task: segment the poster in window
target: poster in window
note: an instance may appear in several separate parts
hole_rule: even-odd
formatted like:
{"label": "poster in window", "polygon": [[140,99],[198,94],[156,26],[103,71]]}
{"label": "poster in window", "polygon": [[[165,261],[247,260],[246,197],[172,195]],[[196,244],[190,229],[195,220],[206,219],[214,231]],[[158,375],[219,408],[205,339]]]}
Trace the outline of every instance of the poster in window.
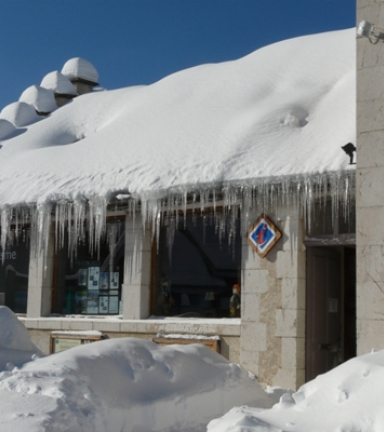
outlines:
{"label": "poster in window", "polygon": [[111,273],[110,288],[112,290],[114,290],[119,288],[119,272],[113,272]]}
{"label": "poster in window", "polygon": [[98,314],[99,310],[99,291],[88,291],[87,308],[87,313],[90,314]]}
{"label": "poster in window", "polygon": [[109,288],[109,272],[101,272],[100,277],[100,289],[103,290],[108,290]]}
{"label": "poster in window", "polygon": [[86,286],[87,284],[87,269],[79,269],[78,274],[78,285],[81,286]]}
{"label": "poster in window", "polygon": [[112,314],[117,314],[119,310],[119,303],[118,296],[113,296],[109,297],[109,313]]}
{"label": "poster in window", "polygon": [[77,291],[75,294],[75,308],[74,313],[78,313],[80,314],[87,313],[87,293],[86,289],[81,291]]}
{"label": "poster in window", "polygon": [[100,269],[99,267],[89,267],[88,270],[88,290],[99,290]]}
{"label": "poster in window", "polygon": [[102,314],[107,314],[108,312],[108,296],[100,296],[99,299],[99,313]]}

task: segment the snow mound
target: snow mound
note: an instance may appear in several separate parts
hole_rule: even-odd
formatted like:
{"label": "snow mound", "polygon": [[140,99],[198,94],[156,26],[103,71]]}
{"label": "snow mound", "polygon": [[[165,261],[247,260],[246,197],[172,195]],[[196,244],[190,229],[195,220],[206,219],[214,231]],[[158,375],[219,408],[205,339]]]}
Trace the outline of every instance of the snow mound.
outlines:
{"label": "snow mound", "polygon": [[19,101],[10,104],[3,108],[3,109],[0,113],[0,118],[7,120],[17,127],[21,127],[32,124],[39,120],[39,117],[36,112],[34,108],[30,105],[24,102]]}
{"label": "snow mound", "polygon": [[15,314],[8,308],[4,306],[0,306],[0,370],[5,368],[8,363],[19,366],[31,360],[31,357],[35,355],[43,355],[31,341],[30,341],[27,329],[25,327],[17,318]]}
{"label": "snow mound", "polygon": [[240,407],[234,408],[222,418],[214,420],[208,425],[208,432],[240,432],[246,430],[250,432],[275,432],[283,430],[297,432],[337,432],[341,431],[384,432],[384,412],[382,408],[382,399],[384,384],[384,350],[355,358],[305,384],[296,393],[283,395],[278,403],[270,410],[263,410],[246,407]]}
{"label": "snow mound", "polygon": [[[199,66],[173,74],[152,85],[86,94],[57,110],[49,118],[29,127],[25,133],[2,144],[0,164],[0,203],[8,204],[98,196],[107,198],[116,191],[129,191],[133,197],[144,200],[164,196],[164,191],[188,191],[225,185],[262,184],[287,178],[293,179],[327,173],[338,173],[353,169],[341,146],[356,139],[355,84],[355,28],[298,38],[270,45],[236,61]],[[83,60],[71,59],[62,72],[70,77],[96,78],[94,71],[89,72]]]}
{"label": "snow mound", "polygon": [[62,69],[61,73],[66,77],[71,80],[76,79],[81,79],[95,83],[99,82],[98,81],[99,75],[97,71],[93,65],[88,60],[78,57],[69,60],[65,63]]}
{"label": "snow mound", "polygon": [[34,106],[35,110],[41,113],[50,113],[54,111],[57,107],[52,91],[49,90],[40,86],[33,85],[27,88],[21,95],[19,99],[20,102],[24,102],[28,104]]}
{"label": "snow mound", "polygon": [[8,137],[13,133],[14,133],[16,129],[12,123],[7,120],[3,119],[0,119],[0,141],[1,139],[5,139]]}
{"label": "snow mound", "polygon": [[77,96],[78,94],[70,80],[58,71],[54,71],[49,73],[45,76],[41,82],[41,87],[45,88],[52,91],[53,93],[61,95],[72,95]]}
{"label": "snow mound", "polygon": [[[6,401],[0,404],[0,428],[2,432],[21,430],[36,431],[75,432],[188,431],[204,431],[209,420],[219,413],[223,414],[233,405],[247,403],[269,408],[273,403],[254,378],[238,365],[230,363],[218,354],[201,345],[178,345],[162,347],[148,341],[130,338],[122,338],[98,342],[75,348],[50,356],[38,359],[19,369],[0,373],[0,401]],[[9,410],[8,401],[12,401],[13,409]]]}

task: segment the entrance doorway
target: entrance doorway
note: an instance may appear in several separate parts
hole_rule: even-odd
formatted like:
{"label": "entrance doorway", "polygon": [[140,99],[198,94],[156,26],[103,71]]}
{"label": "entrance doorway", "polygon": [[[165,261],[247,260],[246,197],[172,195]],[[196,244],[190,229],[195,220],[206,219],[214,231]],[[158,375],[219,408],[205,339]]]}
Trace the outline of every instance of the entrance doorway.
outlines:
{"label": "entrance doorway", "polygon": [[306,381],[310,380],[356,355],[356,262],[354,246],[311,246],[307,245],[306,321]]}

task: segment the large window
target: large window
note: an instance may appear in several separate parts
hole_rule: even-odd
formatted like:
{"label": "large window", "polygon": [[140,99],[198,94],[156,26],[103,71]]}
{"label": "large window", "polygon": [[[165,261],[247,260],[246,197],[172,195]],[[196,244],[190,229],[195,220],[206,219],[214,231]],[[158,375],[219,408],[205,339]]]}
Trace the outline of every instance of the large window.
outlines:
{"label": "large window", "polygon": [[16,313],[25,314],[27,309],[28,287],[29,258],[30,250],[30,241],[29,230],[21,230],[16,237],[14,233],[12,242],[7,247],[5,251],[0,251],[0,304],[4,304]]}
{"label": "large window", "polygon": [[157,260],[157,272],[155,292],[155,315],[172,316],[176,315],[202,317],[230,317],[229,307],[233,284],[240,284],[241,250],[240,224],[238,219],[233,223],[223,217],[188,215],[185,219],[181,216],[175,228],[173,220],[161,228]]}
{"label": "large window", "polygon": [[[107,234],[102,240],[99,248],[90,246],[88,237],[79,243],[73,254],[69,253],[67,245],[59,254],[58,261],[57,289],[59,292],[56,296],[56,311],[67,314],[109,315],[121,313],[121,286],[123,282],[124,256],[124,233],[119,222],[107,223]],[[60,291],[64,293],[64,297],[60,296]]]}

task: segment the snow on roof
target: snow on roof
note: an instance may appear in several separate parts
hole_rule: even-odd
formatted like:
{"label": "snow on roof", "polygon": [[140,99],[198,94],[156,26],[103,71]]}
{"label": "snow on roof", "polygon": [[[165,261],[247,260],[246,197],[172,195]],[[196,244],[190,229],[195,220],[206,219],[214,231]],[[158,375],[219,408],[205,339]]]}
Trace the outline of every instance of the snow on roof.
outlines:
{"label": "snow on roof", "polygon": [[54,93],[60,95],[60,94],[65,95],[72,95],[77,96],[78,94],[76,90],[70,80],[58,71],[54,71],[49,73],[45,76],[41,82],[41,87],[45,88],[52,91]]}
{"label": "snow on roof", "polygon": [[54,111],[57,107],[52,91],[37,85],[34,85],[27,88],[21,95],[19,99],[20,102],[24,102],[28,104],[34,106],[35,110],[41,113],[50,113]]}
{"label": "snow on roof", "polygon": [[[340,146],[356,140],[355,113],[355,30],[351,29],[297,38],[270,45],[236,61],[199,66],[173,74],[152,85],[86,94],[57,110],[48,118],[29,127],[26,133],[1,143],[0,158],[0,203],[40,202],[48,199],[105,196],[115,191],[127,190],[135,196],[144,199],[170,189],[185,191],[231,184],[266,182],[279,179],[347,171],[354,168]],[[88,62],[72,59],[62,68],[66,75],[96,79],[94,74],[84,75]]]}
{"label": "snow on roof", "polygon": [[34,108],[30,105],[24,102],[19,101],[10,104],[3,108],[3,109],[0,113],[0,119],[4,119],[7,120],[17,127],[21,127],[32,124],[39,120],[39,117],[36,112]]}
{"label": "snow on roof", "polygon": [[71,80],[82,79],[97,84],[99,76],[97,71],[93,65],[89,61],[79,57],[77,57],[69,60],[65,63],[62,69],[62,74]]}
{"label": "snow on roof", "polygon": [[5,139],[11,135],[16,129],[14,125],[10,122],[9,121],[4,119],[0,119],[0,140],[3,139]]}

